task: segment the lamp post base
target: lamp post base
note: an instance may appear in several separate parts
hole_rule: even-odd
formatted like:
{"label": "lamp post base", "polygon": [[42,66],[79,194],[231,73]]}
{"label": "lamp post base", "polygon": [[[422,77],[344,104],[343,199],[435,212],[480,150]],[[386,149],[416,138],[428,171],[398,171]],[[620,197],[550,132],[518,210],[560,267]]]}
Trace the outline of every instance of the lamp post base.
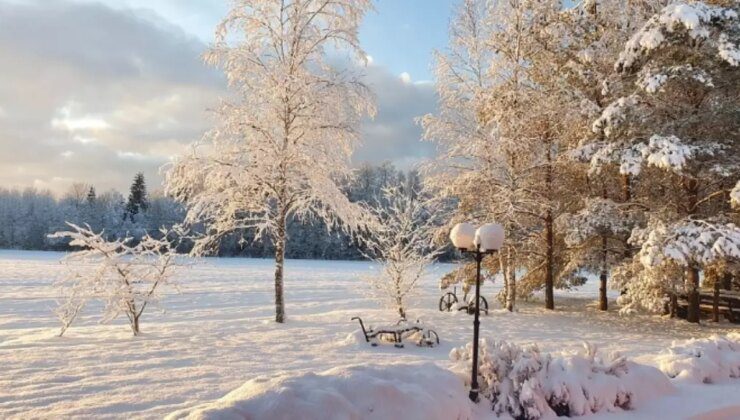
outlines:
{"label": "lamp post base", "polygon": [[479,391],[476,389],[469,391],[469,397],[472,402],[477,403],[479,398]]}

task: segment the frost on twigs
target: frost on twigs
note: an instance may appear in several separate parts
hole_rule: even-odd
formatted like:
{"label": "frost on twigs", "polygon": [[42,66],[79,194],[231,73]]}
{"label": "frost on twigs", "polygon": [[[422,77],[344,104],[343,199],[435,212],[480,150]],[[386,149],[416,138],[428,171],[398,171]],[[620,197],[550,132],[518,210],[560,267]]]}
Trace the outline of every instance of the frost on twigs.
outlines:
{"label": "frost on twigs", "polygon": [[[548,354],[540,352],[536,345],[521,346],[503,341],[492,341],[482,340],[479,358],[480,367],[478,379],[482,396],[492,403],[493,411],[498,415],[507,414],[520,419],[533,419],[558,416],[578,416],[599,412],[632,409],[643,401],[670,392],[671,385],[666,377],[655,368],[636,364],[617,354],[603,355],[598,353],[597,348],[586,343],[581,351],[572,353]],[[463,379],[468,380],[472,359],[472,342],[465,346],[451,350],[450,358],[453,362],[452,369]]]}
{"label": "frost on twigs", "polygon": [[148,306],[156,304],[162,296],[162,291],[168,287],[173,286],[171,279],[177,265],[176,252],[177,244],[172,241],[172,231],[161,230],[156,237],[146,234],[136,244],[131,237],[108,240],[103,232],[96,233],[87,225],[83,227],[68,223],[70,230],[51,234],[50,238],[65,238],[70,240],[69,245],[80,250],[68,254],[62,261],[68,268],[66,275],[57,282],[62,299],[55,311],[62,324],[60,336],[68,329],[88,302],[92,300],[100,300],[104,305],[102,322],[107,322],[117,318],[122,314],[126,316],[134,335],[140,334],[140,318]]}
{"label": "frost on twigs", "polygon": [[396,310],[401,318],[406,318],[407,300],[414,292],[425,270],[441,251],[441,247],[434,245],[432,240],[435,231],[443,222],[445,212],[442,204],[437,200],[433,200],[422,192],[407,188],[392,187],[384,189],[382,200],[370,209],[379,222],[367,239],[367,256],[380,265],[380,272],[368,278],[373,296]]}

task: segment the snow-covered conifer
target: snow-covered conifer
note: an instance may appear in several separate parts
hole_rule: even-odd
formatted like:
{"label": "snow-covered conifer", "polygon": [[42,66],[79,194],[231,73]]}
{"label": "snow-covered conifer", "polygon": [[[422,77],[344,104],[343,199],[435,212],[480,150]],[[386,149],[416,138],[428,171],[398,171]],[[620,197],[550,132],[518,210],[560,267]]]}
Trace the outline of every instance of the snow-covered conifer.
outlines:
{"label": "snow-covered conifer", "polygon": [[[740,36],[739,4],[735,2],[711,4],[700,2],[678,2],[665,7],[646,22],[627,42],[614,67],[624,83],[621,96],[608,105],[594,123],[592,129],[604,142],[592,149],[591,166],[597,168],[606,162],[619,164],[622,173],[640,177],[643,191],[637,199],[655,222],[650,225],[658,230],[644,233],[635,244],[645,250],[649,239],[662,237],[686,234],[689,242],[698,227],[712,225],[711,231],[721,231],[730,205],[723,198],[729,193],[740,169],[737,113],[740,81],[737,62],[734,58]],[[686,268],[686,284],[684,288],[689,298],[688,319],[694,323],[699,321],[699,271],[703,269],[704,259],[691,257],[676,263]],[[653,270],[634,277],[635,282],[646,277]],[[629,287],[628,290],[646,290],[642,287]]]}

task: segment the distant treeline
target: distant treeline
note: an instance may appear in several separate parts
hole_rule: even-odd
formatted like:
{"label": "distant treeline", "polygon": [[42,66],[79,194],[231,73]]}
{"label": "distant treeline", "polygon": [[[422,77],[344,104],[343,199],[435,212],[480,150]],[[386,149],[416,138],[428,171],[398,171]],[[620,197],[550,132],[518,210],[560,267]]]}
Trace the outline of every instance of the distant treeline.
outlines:
{"label": "distant treeline", "polygon": [[[143,175],[137,173],[131,186],[128,197],[115,190],[98,193],[93,185],[81,183],[73,184],[61,198],[57,198],[50,192],[29,188],[24,190],[10,189],[0,189],[0,248],[35,250],[66,250],[68,245],[47,239],[48,234],[68,228],[65,223],[88,224],[96,231],[104,231],[109,235],[115,237],[131,236],[135,238],[146,232],[155,232],[161,227],[167,228],[182,222],[185,213],[182,205],[163,195],[160,191],[148,192]],[[292,220],[288,224],[289,239],[287,251],[287,258],[312,259],[362,259],[362,254],[348,235],[335,231],[329,231],[323,223],[317,220],[305,224]],[[416,189],[420,187],[420,176],[414,171],[401,171],[388,162],[378,165],[364,165],[357,170],[357,175],[344,186],[345,193],[354,202],[376,203],[381,201],[383,187],[401,185]],[[223,256],[272,257],[274,253],[271,242],[263,241],[254,241],[249,236],[238,233],[224,239],[218,253]],[[186,244],[182,251],[188,251]]]}

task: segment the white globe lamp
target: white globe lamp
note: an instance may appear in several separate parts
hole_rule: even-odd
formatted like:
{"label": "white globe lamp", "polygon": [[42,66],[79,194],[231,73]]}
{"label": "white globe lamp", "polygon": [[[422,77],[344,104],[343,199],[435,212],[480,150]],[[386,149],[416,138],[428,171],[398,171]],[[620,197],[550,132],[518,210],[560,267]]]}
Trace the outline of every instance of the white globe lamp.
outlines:
{"label": "white globe lamp", "polygon": [[474,239],[475,239],[476,230],[474,226],[468,223],[457,223],[450,232],[450,239],[456,249],[467,250],[471,250],[475,249]]}

